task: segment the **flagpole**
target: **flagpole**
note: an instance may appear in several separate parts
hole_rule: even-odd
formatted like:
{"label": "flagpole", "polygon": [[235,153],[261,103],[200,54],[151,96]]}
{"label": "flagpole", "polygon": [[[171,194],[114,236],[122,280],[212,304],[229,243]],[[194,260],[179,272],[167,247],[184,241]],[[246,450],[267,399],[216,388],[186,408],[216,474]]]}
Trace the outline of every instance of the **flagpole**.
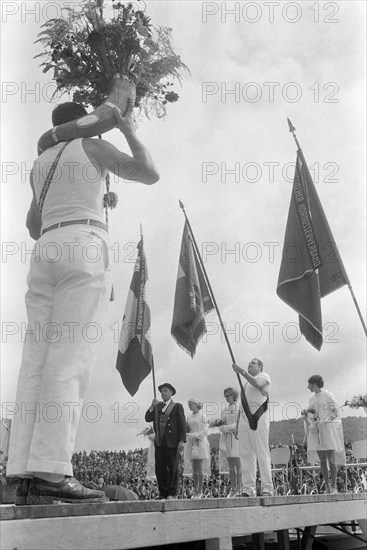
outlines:
{"label": "flagpole", "polygon": [[[153,393],[155,399],[156,397],[156,383],[155,378],[154,359],[152,355],[152,375],[153,389]],[[142,224],[140,221],[140,229],[141,245],[143,250],[143,241],[144,237],[143,236],[143,231]]]}
{"label": "flagpole", "polygon": [[362,316],[361,309],[360,311],[359,305],[354,294],[353,288],[352,288],[351,284],[348,284],[348,287],[350,291],[352,298],[356,308],[363,327],[367,338],[367,329],[366,325]]}
{"label": "flagpole", "polygon": [[[228,338],[222,318],[215,298],[213,292],[208,276],[197,245],[191,226],[184,207],[183,203],[179,199],[179,204],[184,214],[190,233],[193,243],[200,265],[202,269],[205,280],[218,316],[219,320],[225,339],[229,352],[231,357],[232,363],[236,364],[235,358]],[[244,391],[240,376],[236,373],[239,384],[242,392]]]}
{"label": "flagpole", "polygon": [[[153,396],[155,400],[156,398],[156,385],[155,374],[154,361],[154,357],[152,353],[152,366],[151,370],[152,374],[153,392]],[[143,241],[144,237],[143,236],[143,231],[142,224],[140,221],[140,226],[141,246],[143,251]],[[158,410],[156,406],[155,409],[155,425],[158,430]]]}
{"label": "flagpole", "polygon": [[[305,166],[307,173],[308,177],[312,179],[309,169],[302,150],[295,133],[296,129],[291,122],[289,118],[287,118],[289,128],[289,132],[292,133],[294,139],[297,146],[297,151],[299,154],[301,158],[303,166]],[[307,199],[307,203],[309,202],[308,199],[308,189],[303,190],[306,194]],[[309,204],[308,207],[309,209]]]}
{"label": "flagpole", "polygon": [[[295,133],[296,129],[293,125],[289,118],[287,118],[288,125],[289,131],[293,136],[294,139],[303,164],[306,168],[309,177],[312,179],[310,172],[301,148]],[[360,320],[365,334],[367,338],[367,328],[360,309],[359,305],[357,301],[351,284],[350,283],[348,275],[347,276],[347,285],[352,297],[355,306]]]}

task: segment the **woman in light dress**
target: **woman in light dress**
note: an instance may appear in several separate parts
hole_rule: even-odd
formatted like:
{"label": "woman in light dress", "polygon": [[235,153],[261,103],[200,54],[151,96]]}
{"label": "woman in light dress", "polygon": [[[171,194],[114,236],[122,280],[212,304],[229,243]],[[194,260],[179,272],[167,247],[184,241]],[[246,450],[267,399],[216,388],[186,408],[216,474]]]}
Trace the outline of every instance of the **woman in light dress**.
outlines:
{"label": "woman in light dress", "polygon": [[154,444],[155,436],[152,426],[150,431],[146,436],[149,441],[146,470],[146,476],[147,480],[151,481],[156,479],[155,468],[155,448]]}
{"label": "woman in light dress", "polygon": [[185,462],[190,461],[192,469],[194,492],[193,499],[201,499],[203,495],[203,490],[204,476],[209,472],[210,476],[210,448],[208,438],[208,431],[209,425],[206,417],[202,410],[202,403],[197,399],[193,398],[188,401],[188,404],[191,414],[187,419],[187,441],[185,449]]}
{"label": "woman in light dress", "polygon": [[239,443],[237,435],[240,410],[240,405],[238,401],[239,392],[230,386],[224,390],[224,396],[228,404],[226,408],[223,410],[221,418],[225,425],[218,427],[221,433],[219,445],[220,452],[224,453],[228,462],[230,482],[230,491],[226,498],[233,498],[241,494],[242,482],[242,473],[240,455]]}
{"label": "woman in light dress", "polygon": [[324,381],[320,375],[313,375],[308,380],[308,389],[315,394],[309,399],[309,407],[304,413],[305,428],[307,439],[307,447],[308,459],[310,463],[320,462],[321,470],[325,484],[327,493],[335,494],[337,491],[336,482],[338,465],[345,465],[346,461],[345,455],[343,431],[341,420],[338,413],[339,408],[335,401],[335,397],[327,390],[322,389],[324,385]]}

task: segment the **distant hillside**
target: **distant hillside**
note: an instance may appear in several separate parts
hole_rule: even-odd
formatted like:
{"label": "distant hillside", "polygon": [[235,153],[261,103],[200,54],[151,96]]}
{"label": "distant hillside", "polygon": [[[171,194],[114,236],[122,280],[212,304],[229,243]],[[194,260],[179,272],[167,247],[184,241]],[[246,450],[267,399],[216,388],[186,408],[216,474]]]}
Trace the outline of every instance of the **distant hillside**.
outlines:
{"label": "distant hillside", "polygon": [[[279,443],[288,444],[292,443],[292,435],[293,433],[295,443],[301,443],[304,437],[303,424],[302,419],[284,420],[271,423],[270,432],[270,443],[275,444]],[[366,439],[367,435],[367,417],[348,417],[342,419],[342,422],[344,434],[344,440],[351,443],[357,440]]]}
{"label": "distant hillside", "polygon": [[[304,437],[303,426],[303,421],[300,419],[292,419],[290,420],[286,420],[271,422],[270,429],[270,444],[291,444],[293,435],[295,443],[301,443]],[[342,419],[344,435],[344,440],[351,443],[358,440],[366,439],[367,435],[367,417],[348,417]],[[209,437],[211,447],[218,447],[219,438],[219,434],[211,434]]]}

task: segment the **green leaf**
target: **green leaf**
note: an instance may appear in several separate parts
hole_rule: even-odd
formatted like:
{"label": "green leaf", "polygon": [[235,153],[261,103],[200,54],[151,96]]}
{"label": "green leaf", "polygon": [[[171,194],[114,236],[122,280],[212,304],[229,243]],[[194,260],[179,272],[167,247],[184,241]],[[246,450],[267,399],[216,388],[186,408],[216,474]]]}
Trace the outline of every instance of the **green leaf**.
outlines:
{"label": "green leaf", "polygon": [[53,69],[53,65],[48,63],[47,65],[46,63],[46,65],[42,72],[45,73],[47,73],[52,67]]}

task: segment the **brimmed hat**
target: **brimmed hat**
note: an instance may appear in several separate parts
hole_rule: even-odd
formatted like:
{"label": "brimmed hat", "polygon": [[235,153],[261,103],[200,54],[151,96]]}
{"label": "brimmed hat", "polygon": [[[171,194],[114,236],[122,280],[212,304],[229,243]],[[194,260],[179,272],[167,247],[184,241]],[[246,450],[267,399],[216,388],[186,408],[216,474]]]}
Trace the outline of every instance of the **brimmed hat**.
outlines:
{"label": "brimmed hat", "polygon": [[176,391],[174,387],[169,383],[164,383],[157,387],[160,393],[164,387],[168,388],[172,393],[172,395],[175,395],[176,393]]}

